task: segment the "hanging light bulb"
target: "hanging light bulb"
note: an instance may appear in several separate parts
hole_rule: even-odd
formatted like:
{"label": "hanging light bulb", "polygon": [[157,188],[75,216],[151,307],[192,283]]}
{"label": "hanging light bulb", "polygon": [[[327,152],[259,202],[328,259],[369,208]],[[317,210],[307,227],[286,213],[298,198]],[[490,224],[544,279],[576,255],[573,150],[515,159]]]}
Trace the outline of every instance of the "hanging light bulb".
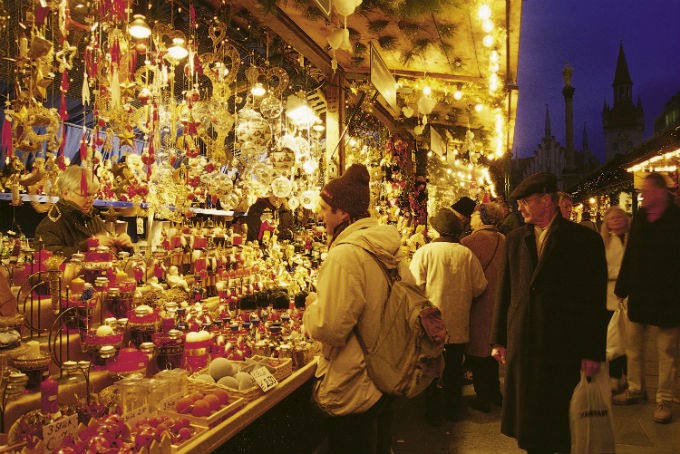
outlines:
{"label": "hanging light bulb", "polygon": [[168,49],[168,54],[173,60],[180,61],[188,56],[188,51],[184,45],[185,39],[177,37],[172,39],[172,45]]}
{"label": "hanging light bulb", "polygon": [[478,16],[482,21],[487,20],[491,17],[491,9],[488,4],[481,4],[478,11]]}
{"label": "hanging light bulb", "polygon": [[256,97],[260,97],[264,95],[266,92],[266,90],[261,82],[257,82],[251,89],[251,94]]}
{"label": "hanging light bulb", "polygon": [[463,95],[460,84],[458,85],[457,85],[456,89],[453,94],[454,99],[458,101],[462,99]]}
{"label": "hanging light bulb", "polygon": [[489,47],[493,46],[494,42],[494,39],[492,35],[488,34],[483,37],[482,43],[485,47]]}
{"label": "hanging light bulb", "polygon": [[133,17],[133,21],[129,24],[128,33],[135,39],[140,40],[148,38],[151,34],[151,30],[145,20],[144,16],[140,14],[135,14]]}
{"label": "hanging light bulb", "polygon": [[432,91],[431,87],[428,85],[426,85],[423,89],[423,93],[426,95],[430,95]]}

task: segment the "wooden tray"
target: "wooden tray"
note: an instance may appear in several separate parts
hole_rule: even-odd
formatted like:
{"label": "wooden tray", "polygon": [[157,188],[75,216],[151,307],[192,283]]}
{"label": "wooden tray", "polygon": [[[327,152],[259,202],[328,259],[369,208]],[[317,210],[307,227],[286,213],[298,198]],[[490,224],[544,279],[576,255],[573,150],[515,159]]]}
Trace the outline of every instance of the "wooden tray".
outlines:
{"label": "wooden tray", "polygon": [[181,417],[188,419],[192,425],[207,428],[213,427],[242,408],[247,403],[244,399],[230,395],[230,403],[208,416],[202,417],[195,416],[190,413],[181,413],[171,410],[165,410],[160,412],[161,414],[165,414],[174,418]]}

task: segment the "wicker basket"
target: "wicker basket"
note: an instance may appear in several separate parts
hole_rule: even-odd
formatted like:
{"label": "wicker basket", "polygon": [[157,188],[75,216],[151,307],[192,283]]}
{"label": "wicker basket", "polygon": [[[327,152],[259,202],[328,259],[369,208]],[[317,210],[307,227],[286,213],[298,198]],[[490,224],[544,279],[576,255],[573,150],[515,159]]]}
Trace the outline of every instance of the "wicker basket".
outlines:
{"label": "wicker basket", "polygon": [[[241,390],[225,386],[218,383],[206,383],[196,379],[197,376],[210,373],[207,368],[206,368],[197,371],[189,377],[189,382],[192,383],[205,384],[211,386],[216,386],[227,391],[230,396],[241,398],[247,403],[261,396],[263,392],[258,385],[254,385],[251,387]],[[245,363],[238,362],[239,371]]]}
{"label": "wicker basket", "polygon": [[[185,413],[179,413],[172,409],[160,411],[174,417],[185,417],[194,425],[202,427],[212,427],[238,411],[246,404],[246,401],[232,392],[227,391],[230,395],[230,402],[212,414],[207,416],[195,416]],[[222,386],[190,379],[188,383],[187,395],[197,391],[207,395],[216,389],[225,389]]]}
{"label": "wicker basket", "polygon": [[256,355],[251,358],[251,359],[256,362],[265,366],[274,377],[280,382],[292,375],[292,358],[273,358]]}

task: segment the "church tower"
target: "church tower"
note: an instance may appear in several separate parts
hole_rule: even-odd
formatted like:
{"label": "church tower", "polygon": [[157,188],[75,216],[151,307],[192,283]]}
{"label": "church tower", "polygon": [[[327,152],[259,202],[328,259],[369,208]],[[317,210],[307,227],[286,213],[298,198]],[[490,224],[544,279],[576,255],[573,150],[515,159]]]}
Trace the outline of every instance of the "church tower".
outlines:
{"label": "church tower", "polygon": [[638,97],[637,104],[633,103],[632,87],[633,83],[629,71],[622,43],[620,43],[619,51],[614,79],[612,84],[613,88],[613,106],[609,106],[605,100],[602,115],[603,128],[605,137],[605,161],[608,161],[617,154],[624,154],[642,142],[644,130],[644,115],[641,101]]}

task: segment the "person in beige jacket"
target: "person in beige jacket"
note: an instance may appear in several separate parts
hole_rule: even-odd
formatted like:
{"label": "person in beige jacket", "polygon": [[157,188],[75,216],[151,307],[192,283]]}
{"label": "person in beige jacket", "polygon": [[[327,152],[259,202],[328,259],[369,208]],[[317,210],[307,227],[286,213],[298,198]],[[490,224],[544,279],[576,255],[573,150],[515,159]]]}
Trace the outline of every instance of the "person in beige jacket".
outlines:
{"label": "person in beige jacket", "polygon": [[368,375],[362,349],[353,331],[356,325],[367,346],[373,345],[377,339],[381,309],[388,297],[388,283],[383,271],[367,250],[379,257],[388,268],[398,268],[402,279],[412,279],[407,267],[399,262],[396,255],[400,248],[400,235],[394,226],[378,225],[377,220],[369,216],[369,175],[365,166],[354,164],[342,176],[328,183],[321,192],[320,209],[330,241],[328,254],[319,271],[316,294],[310,294],[303,318],[305,330],[324,345],[315,376],[314,401],[328,417],[328,445],[330,453],[391,453],[391,398],[381,393]]}
{"label": "person in beige jacket", "polygon": [[426,392],[426,421],[432,425],[438,425],[443,417],[454,420],[459,418],[462,407],[463,361],[464,350],[470,334],[470,314],[473,298],[479,296],[488,285],[480,262],[468,248],[458,244],[458,239],[462,232],[463,226],[458,216],[450,208],[442,208],[429,220],[432,226],[440,236],[416,251],[410,265],[410,269],[418,284],[423,288],[428,299],[441,310],[443,320],[450,338],[445,346],[445,367],[442,378],[442,389],[435,382]]}

